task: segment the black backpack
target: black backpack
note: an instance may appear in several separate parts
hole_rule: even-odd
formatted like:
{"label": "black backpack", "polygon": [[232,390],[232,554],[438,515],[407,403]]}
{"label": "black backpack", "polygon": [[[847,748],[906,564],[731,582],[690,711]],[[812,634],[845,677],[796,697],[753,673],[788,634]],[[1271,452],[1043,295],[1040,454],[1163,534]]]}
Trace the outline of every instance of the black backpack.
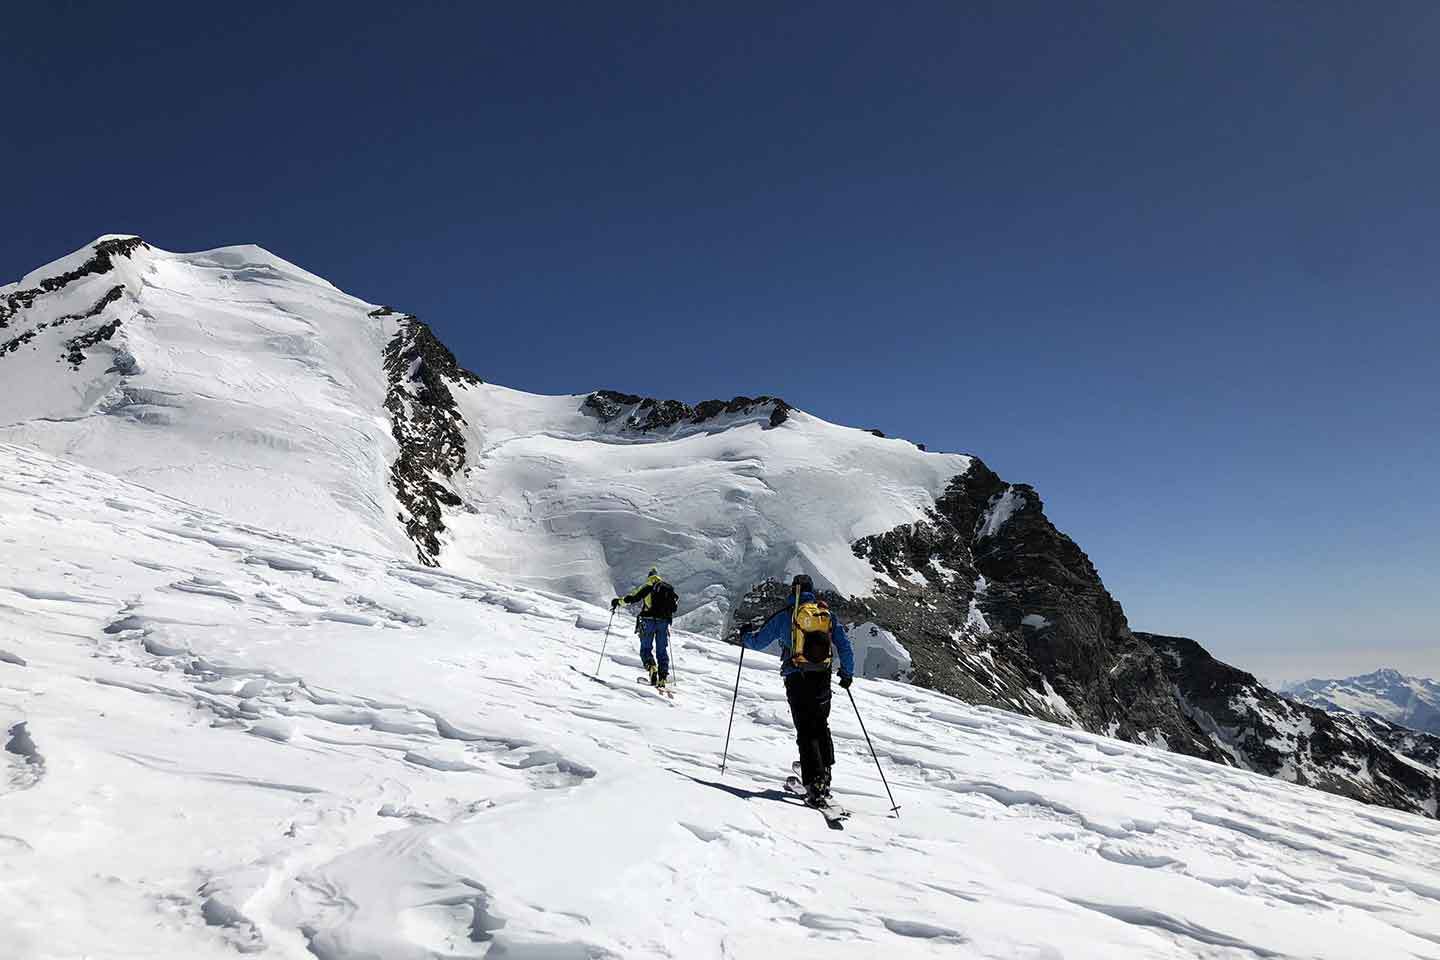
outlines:
{"label": "black backpack", "polygon": [[678,606],[678,596],[674,588],[668,583],[662,580],[653,585],[650,592],[650,602],[648,608],[642,615],[665,619],[673,618]]}

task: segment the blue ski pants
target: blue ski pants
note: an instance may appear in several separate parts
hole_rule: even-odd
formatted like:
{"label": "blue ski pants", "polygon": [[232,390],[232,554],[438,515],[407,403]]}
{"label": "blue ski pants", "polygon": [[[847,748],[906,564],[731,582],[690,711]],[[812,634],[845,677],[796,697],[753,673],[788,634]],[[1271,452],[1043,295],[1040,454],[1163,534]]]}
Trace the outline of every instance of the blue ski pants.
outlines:
{"label": "blue ski pants", "polygon": [[641,645],[641,659],[647,669],[658,660],[659,676],[668,679],[670,665],[668,649],[670,625],[668,621],[641,617],[638,622]]}

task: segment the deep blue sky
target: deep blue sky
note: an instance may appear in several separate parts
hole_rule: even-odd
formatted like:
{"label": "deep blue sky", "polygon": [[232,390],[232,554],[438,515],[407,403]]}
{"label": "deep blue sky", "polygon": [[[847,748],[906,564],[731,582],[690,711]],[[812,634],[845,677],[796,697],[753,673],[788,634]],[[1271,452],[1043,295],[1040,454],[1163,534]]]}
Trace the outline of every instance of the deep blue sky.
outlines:
{"label": "deep blue sky", "polygon": [[11,279],[106,232],[135,232],[172,251],[255,241],[361,296],[421,314],[481,376],[527,390],[573,393],[603,386],[688,400],[774,392],[821,416],[983,456],[1003,476],[1036,484],[1056,521],[1088,551],[1138,628],[1193,635],[1225,658],[1274,678],[1393,666],[1440,675],[1440,283],[1440,4],[1421,2],[1155,2],[1112,3],[518,4],[250,7],[29,4],[8,11],[0,79],[0,276]]}

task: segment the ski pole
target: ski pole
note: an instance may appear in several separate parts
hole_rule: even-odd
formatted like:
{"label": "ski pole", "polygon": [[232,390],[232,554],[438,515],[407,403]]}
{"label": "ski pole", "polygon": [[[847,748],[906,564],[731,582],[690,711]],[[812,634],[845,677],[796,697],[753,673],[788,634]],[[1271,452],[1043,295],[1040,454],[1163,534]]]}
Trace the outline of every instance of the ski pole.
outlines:
{"label": "ski pole", "polygon": [[607,625],[605,636],[602,642],[602,646],[595,676],[598,679],[604,656],[605,649],[608,644],[608,638],[616,611],[613,606],[611,617]]}
{"label": "ski pole", "polygon": [[892,811],[898,819],[898,811],[900,807],[896,804],[885,777],[881,766],[867,732],[856,703],[852,692],[846,687],[846,692],[849,697],[867,743],[870,749],[888,796],[892,804]]}
{"label": "ski pole", "polygon": [[676,661],[675,652],[677,648],[677,643],[669,635],[669,631],[667,628],[667,656],[669,664],[669,677],[672,682],[678,679],[678,672],[676,668]]}
{"label": "ski pole", "polygon": [[737,677],[730,716],[720,771],[723,776],[728,758],[728,746],[730,739],[735,709],[738,698],[738,693],[743,665],[743,659],[746,648],[743,643],[743,632],[741,641],[739,663],[737,667]]}

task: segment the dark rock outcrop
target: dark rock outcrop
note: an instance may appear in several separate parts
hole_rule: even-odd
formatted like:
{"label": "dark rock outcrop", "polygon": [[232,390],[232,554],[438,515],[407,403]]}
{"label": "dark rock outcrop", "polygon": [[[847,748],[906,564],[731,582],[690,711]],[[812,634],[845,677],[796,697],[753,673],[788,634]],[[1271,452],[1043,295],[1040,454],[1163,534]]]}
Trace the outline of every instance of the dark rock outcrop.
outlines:
{"label": "dark rock outcrop", "polygon": [[1361,716],[1370,734],[1396,753],[1412,761],[1440,772],[1440,736],[1416,730],[1372,716]]}
{"label": "dark rock outcrop", "polygon": [[86,276],[105,273],[112,269],[116,256],[130,257],[137,249],[149,248],[140,237],[123,237],[101,241],[93,246],[94,254],[77,268],[55,276],[42,279],[36,286],[11,292],[0,303],[0,329],[4,329],[20,310],[30,308],[38,297],[61,289],[70,283]]}
{"label": "dark rock outcrop", "polygon": [[644,434],[689,425],[701,425],[727,415],[737,417],[767,413],[769,427],[777,427],[787,420],[791,408],[780,398],[765,396],[753,398],[738,396],[729,401],[707,400],[693,406],[676,400],[660,400],[603,389],[589,395],[581,407],[607,425],[619,421],[622,430]]}
{"label": "dark rock outcrop", "polygon": [[25,331],[0,344],[0,357],[17,351],[36,336],[38,332],[47,328],[48,324],[42,323],[31,329]]}
{"label": "dark rock outcrop", "polygon": [[1120,605],[1109,595],[1088,556],[1046,517],[1040,497],[1028,484],[1007,484],[976,457],[968,471],[951,482],[926,520],[858,541],[853,550],[890,582],[862,601],[870,618],[896,635],[916,663],[914,681],[964,699],[1068,723],[1135,742],[1161,744],[1173,750],[1221,762],[1228,760],[1178,708],[1155,653],[1132,633]]}
{"label": "dark rock outcrop", "polygon": [[[52,327],[57,327],[76,321],[90,319],[100,315],[107,307],[116,302],[124,295],[124,285],[117,285],[112,288],[84,313],[63,315],[50,321],[43,321],[38,323],[7,341],[0,343],[0,356],[15,352],[22,346],[34,339],[37,334]],[[61,358],[70,360],[73,365],[78,366],[83,360],[83,353],[78,361],[74,359],[75,354],[74,341],[83,339],[95,331],[74,338]],[[119,326],[119,321],[115,320],[109,332],[84,345],[92,345],[102,339],[108,340]]]}
{"label": "dark rock outcrop", "polygon": [[[459,365],[453,353],[438,340],[428,326],[412,315],[401,315],[398,321],[399,328],[384,351],[384,367],[389,385],[385,399],[399,453],[391,469],[391,479],[404,512],[399,516],[422,564],[437,567],[441,546],[438,535],[443,531],[442,506],[459,507],[462,501],[447,482],[466,467],[466,448],[461,417],[451,387],[466,388],[484,381]],[[377,318],[394,315],[395,311],[383,307],[370,315]]]}
{"label": "dark rock outcrop", "polygon": [[121,326],[121,321],[117,319],[102,325],[87,333],[69,339],[66,343],[67,350],[63,357],[74,369],[78,369],[83,363],[85,359],[85,349],[98,343],[110,340]]}

